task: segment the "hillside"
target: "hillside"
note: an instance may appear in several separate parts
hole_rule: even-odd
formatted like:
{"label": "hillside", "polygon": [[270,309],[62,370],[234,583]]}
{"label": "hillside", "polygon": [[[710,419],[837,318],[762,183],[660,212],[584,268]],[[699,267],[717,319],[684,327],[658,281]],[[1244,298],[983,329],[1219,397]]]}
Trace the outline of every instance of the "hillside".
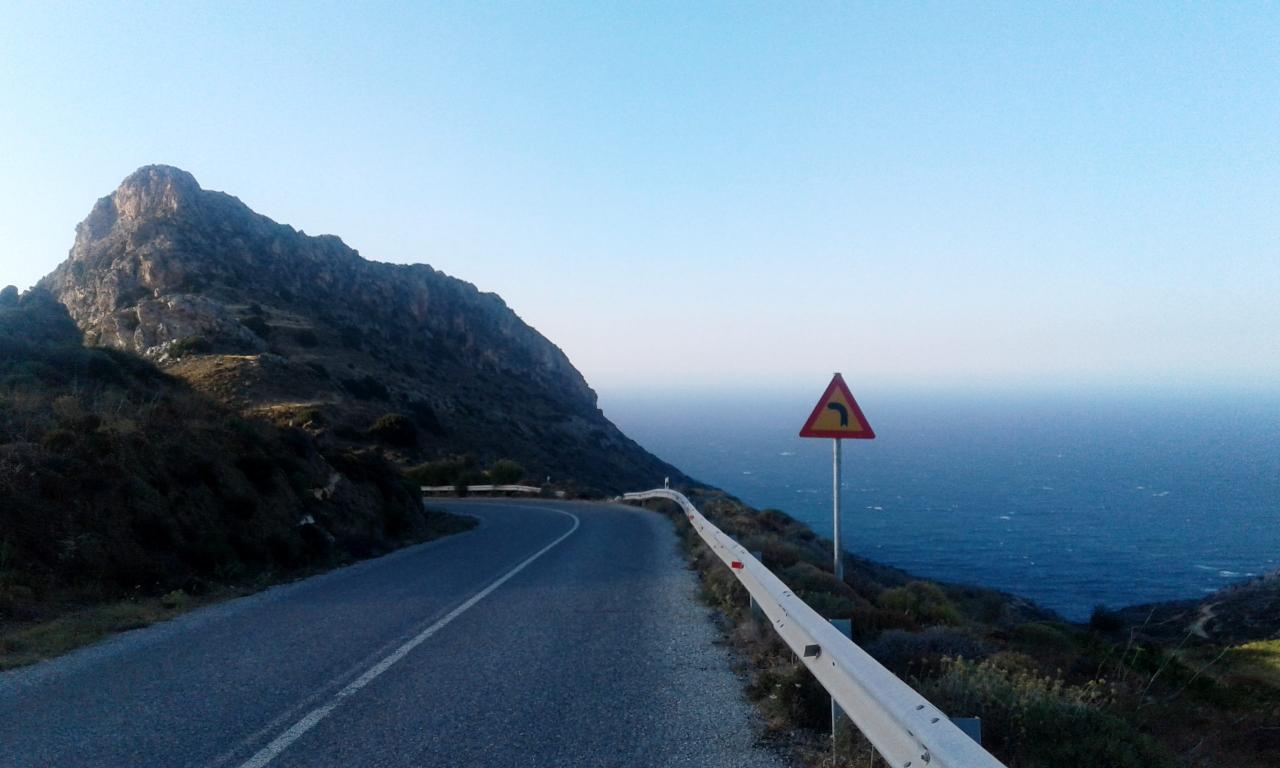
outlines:
{"label": "hillside", "polygon": [[326,444],[379,447],[404,465],[466,454],[481,462],[513,458],[538,480],[547,475],[585,490],[612,491],[652,486],[664,476],[684,477],[622,434],[598,409],[595,394],[560,349],[522,321],[499,297],[423,265],[393,265],[367,261],[332,235],[313,237],[261,216],[230,195],[203,190],[189,173],[169,166],[148,166],[129,176],[113,194],[100,199],[78,229],[70,257],[40,284],[64,305],[89,344],[136,353],[242,414],[302,428]]}
{"label": "hillside", "polygon": [[1173,641],[1188,635],[1197,639],[1227,645],[1245,643],[1253,641],[1280,640],[1280,571],[1274,571],[1231,585],[1198,599],[1129,606],[1113,613],[1113,623],[1122,624],[1141,636],[1166,641]]}
{"label": "hillside", "polygon": [[320,445],[305,432],[247,420],[141,358],[119,350],[87,348],[65,308],[40,288],[20,296],[10,287],[0,293],[0,499],[0,667],[23,655],[5,631],[61,616],[81,607],[176,592],[187,597],[272,574],[279,577],[378,553],[440,533],[444,516],[423,511],[418,494],[394,467],[374,452]]}

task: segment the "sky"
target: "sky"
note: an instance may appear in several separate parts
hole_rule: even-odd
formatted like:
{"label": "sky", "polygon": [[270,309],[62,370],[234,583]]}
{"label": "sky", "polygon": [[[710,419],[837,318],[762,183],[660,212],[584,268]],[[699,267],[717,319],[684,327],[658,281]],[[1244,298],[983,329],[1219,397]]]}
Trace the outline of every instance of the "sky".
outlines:
{"label": "sky", "polygon": [[412,3],[16,3],[0,0],[0,283],[28,287],[67,256],[77,222],[137,166],[165,162],[191,171],[205,188],[230,192],[259,212],[312,234],[333,233],[374,261],[426,263],[502,296],[522,318],[560,346],[600,393],[820,389],[837,369],[855,389],[1280,391],[1280,5],[1239,3]]}

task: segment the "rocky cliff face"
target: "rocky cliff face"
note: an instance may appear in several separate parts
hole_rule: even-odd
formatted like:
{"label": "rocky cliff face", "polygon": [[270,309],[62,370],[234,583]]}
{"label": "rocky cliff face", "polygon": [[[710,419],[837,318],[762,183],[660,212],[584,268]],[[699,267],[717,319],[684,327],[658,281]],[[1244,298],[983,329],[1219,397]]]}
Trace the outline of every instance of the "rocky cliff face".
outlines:
{"label": "rocky cliff face", "polygon": [[[300,426],[326,439],[351,443],[383,442],[394,457],[408,462],[468,452],[483,461],[512,457],[538,476],[569,477],[600,491],[642,486],[680,474],[627,439],[597,408],[595,394],[561,351],[512,312],[499,297],[423,265],[403,266],[369,262],[334,236],[312,237],[255,213],[233,196],[201,189],[191,174],[169,166],[148,166],[130,175],[112,195],[100,199],[78,229],[69,258],[41,283],[63,303],[90,343],[138,353],[247,414]],[[412,428],[370,431],[378,419],[394,413]]]}

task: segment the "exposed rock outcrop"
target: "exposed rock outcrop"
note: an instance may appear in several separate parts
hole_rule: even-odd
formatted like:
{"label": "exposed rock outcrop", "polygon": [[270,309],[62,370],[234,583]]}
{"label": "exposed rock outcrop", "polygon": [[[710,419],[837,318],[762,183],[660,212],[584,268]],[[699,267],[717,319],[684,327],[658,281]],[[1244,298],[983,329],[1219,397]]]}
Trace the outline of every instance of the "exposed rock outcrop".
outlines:
{"label": "exposed rock outcrop", "polygon": [[257,214],[233,196],[201,189],[190,173],[168,166],[147,166],[130,175],[112,195],[100,199],[79,227],[69,258],[41,283],[65,305],[89,343],[136,352],[246,413],[309,427],[333,440],[364,444],[377,440],[365,433],[379,416],[401,412],[415,423],[417,439],[388,448],[405,462],[467,452],[482,460],[512,457],[538,475],[570,476],[585,486],[607,491],[653,484],[666,475],[683,476],[626,438],[598,409],[595,394],[560,349],[522,321],[499,297],[423,265],[401,266],[366,261],[335,236],[310,236]]}

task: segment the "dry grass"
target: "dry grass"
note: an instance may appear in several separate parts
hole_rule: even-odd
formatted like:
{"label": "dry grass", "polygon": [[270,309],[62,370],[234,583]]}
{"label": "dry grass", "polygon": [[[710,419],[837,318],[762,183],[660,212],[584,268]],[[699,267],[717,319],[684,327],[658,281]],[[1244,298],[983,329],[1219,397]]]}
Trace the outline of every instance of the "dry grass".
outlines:
{"label": "dry grass", "polygon": [[197,601],[187,600],[176,602],[167,595],[163,598],[151,598],[113,603],[75,610],[55,619],[0,632],[0,670],[23,666],[54,657],[96,642],[110,635],[147,626],[168,619],[218,598],[210,596]]}
{"label": "dry grass", "polygon": [[[1187,663],[1206,667],[1204,673],[1225,684],[1241,685],[1256,688],[1269,688],[1280,696],[1280,640],[1261,640],[1227,648],[1221,651],[1208,647],[1199,649]],[[1215,656],[1221,656],[1211,666],[1205,666],[1208,662],[1213,662]]]}

